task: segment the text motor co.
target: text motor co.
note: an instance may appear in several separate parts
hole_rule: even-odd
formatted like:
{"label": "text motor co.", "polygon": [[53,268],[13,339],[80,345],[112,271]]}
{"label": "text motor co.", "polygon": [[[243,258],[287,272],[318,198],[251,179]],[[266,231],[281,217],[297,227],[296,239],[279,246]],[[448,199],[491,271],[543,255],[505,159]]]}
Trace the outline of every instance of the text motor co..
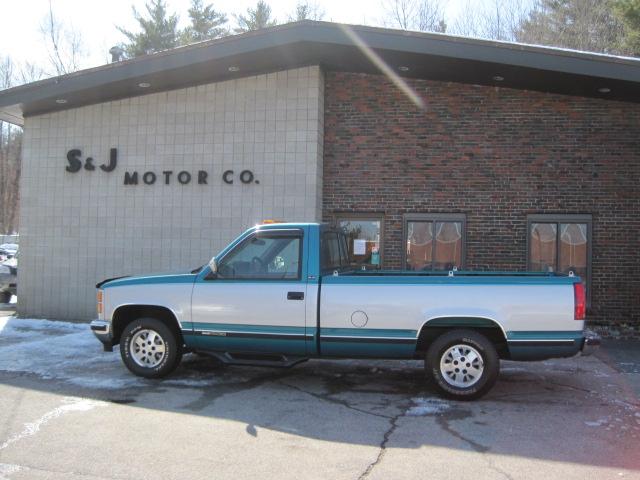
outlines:
{"label": "text motor co.", "polygon": [[[205,170],[199,170],[193,173],[186,170],[177,171],[171,170],[164,170],[160,172],[148,171],[141,173],[137,171],[125,171],[123,185],[136,185],[140,184],[151,185],[162,183],[168,185],[176,181],[182,185],[187,185],[193,182],[202,185],[208,185],[209,172]],[[82,158],[82,153],[80,149],[68,150],[66,172],[76,173],[83,169],[89,171],[99,170],[109,173],[116,169],[118,161],[118,153],[116,148],[111,148],[108,162],[97,166],[93,157]],[[221,176],[223,182],[230,185],[237,179],[241,184],[260,184],[251,170],[245,169],[236,174],[235,170],[230,169],[224,171]]]}

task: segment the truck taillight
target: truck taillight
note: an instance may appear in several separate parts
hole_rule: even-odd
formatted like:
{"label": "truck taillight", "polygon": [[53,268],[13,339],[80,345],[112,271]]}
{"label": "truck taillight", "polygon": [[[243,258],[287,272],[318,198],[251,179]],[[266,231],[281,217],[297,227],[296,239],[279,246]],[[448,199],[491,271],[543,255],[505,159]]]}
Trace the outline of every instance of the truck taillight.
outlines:
{"label": "truck taillight", "polygon": [[585,289],[583,283],[574,283],[574,320],[584,320],[586,312],[586,306]]}

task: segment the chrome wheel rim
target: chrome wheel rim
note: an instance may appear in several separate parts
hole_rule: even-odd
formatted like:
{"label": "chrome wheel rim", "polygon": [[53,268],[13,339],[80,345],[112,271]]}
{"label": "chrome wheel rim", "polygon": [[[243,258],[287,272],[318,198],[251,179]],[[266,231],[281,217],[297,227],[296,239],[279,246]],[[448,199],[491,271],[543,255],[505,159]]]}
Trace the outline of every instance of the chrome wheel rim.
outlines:
{"label": "chrome wheel rim", "polygon": [[449,385],[460,388],[467,388],[477,383],[481,377],[484,369],[484,365],[482,355],[476,349],[471,346],[463,344],[459,344],[451,347],[445,351],[441,358],[440,365],[440,370],[443,378]]}
{"label": "chrome wheel rim", "polygon": [[153,368],[159,365],[162,361],[166,353],[166,343],[159,333],[150,329],[144,329],[137,332],[133,337],[130,343],[130,350],[131,356],[136,364],[142,367],[149,368]]}

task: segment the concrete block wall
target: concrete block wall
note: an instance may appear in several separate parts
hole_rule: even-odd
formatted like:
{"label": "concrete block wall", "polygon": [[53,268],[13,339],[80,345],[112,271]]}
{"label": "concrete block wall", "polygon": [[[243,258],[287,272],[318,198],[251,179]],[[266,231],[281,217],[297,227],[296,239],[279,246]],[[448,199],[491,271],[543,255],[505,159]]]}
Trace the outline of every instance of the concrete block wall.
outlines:
{"label": "concrete block wall", "polygon": [[[18,312],[21,316],[66,319],[89,319],[95,317],[95,283],[107,277],[188,269],[200,266],[246,228],[268,218],[292,221],[320,221],[322,208],[323,74],[318,66],[303,68],[152,94],[26,118],[21,184],[19,300]],[[80,149],[82,161],[93,156],[96,170],[66,171],[68,150]],[[118,149],[118,164],[113,172],[103,172],[98,166],[108,163],[110,148]],[[251,170],[259,183],[243,184],[237,177],[242,170]],[[139,185],[124,185],[125,172],[139,172]],[[180,171],[189,171],[192,181],[182,186],[176,177]],[[149,186],[142,181],[142,174],[150,171],[156,174],[156,182]],[[232,186],[223,182],[222,175],[225,170],[234,170]],[[198,170],[207,171],[207,184],[197,184]],[[164,171],[173,171],[166,185]]]}

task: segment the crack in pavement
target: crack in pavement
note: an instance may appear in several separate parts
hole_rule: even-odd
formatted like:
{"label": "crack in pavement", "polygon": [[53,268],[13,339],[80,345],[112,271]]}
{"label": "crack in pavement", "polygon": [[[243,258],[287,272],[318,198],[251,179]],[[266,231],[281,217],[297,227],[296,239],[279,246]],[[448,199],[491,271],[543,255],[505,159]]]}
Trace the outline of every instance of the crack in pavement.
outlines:
{"label": "crack in pavement", "polygon": [[439,426],[446,432],[469,445],[475,452],[480,454],[487,464],[490,469],[503,476],[508,480],[514,480],[510,474],[496,465],[491,457],[486,454],[492,450],[488,447],[466,437],[456,430],[450,425],[449,420],[460,420],[474,416],[471,412],[464,410],[452,410],[437,417],[436,421]]}
{"label": "crack in pavement", "polygon": [[338,399],[331,396],[333,393],[322,394],[305,390],[297,386],[281,381],[277,383],[292,389],[311,396],[320,400],[339,405],[352,410],[369,415],[387,419],[389,422],[389,427],[385,432],[379,446],[379,451],[374,461],[370,463],[362,474],[357,479],[362,480],[368,477],[376,466],[381,463],[385,455],[390,438],[398,427],[398,423],[399,419],[405,416],[410,406],[410,401],[406,400],[400,407],[399,413],[393,416],[375,413],[355,407],[345,400]]}
{"label": "crack in pavement", "polygon": [[436,418],[436,422],[445,432],[469,445],[476,453],[484,453],[489,452],[490,448],[466,437],[452,427],[449,422],[449,419],[457,420],[466,418],[473,415],[470,412],[461,410],[453,410],[437,417]]}
{"label": "crack in pavement", "polygon": [[332,393],[323,394],[312,392],[299,387],[288,383],[283,381],[277,381],[279,382],[274,382],[279,384],[321,400],[331,403],[336,404],[357,412],[369,415],[387,419],[392,419],[393,417],[388,415],[380,414],[369,411],[355,407],[345,400],[341,400],[336,398],[331,398]]}
{"label": "crack in pavement", "polygon": [[224,395],[233,394],[259,387],[270,382],[278,384],[278,380],[286,376],[290,375],[290,371],[277,371],[277,372],[240,381],[216,384],[211,386],[211,388],[200,389],[201,393],[200,397],[181,407],[181,408],[195,412],[201,411],[214,403],[218,399]]}
{"label": "crack in pavement", "polygon": [[358,477],[358,480],[363,480],[369,476],[375,467],[381,463],[387,451],[387,445],[392,434],[394,433],[398,426],[398,420],[406,415],[406,413],[410,405],[407,402],[401,409],[400,413],[390,418],[389,419],[389,427],[385,433],[379,447],[378,455],[374,461],[368,465],[364,472]]}

